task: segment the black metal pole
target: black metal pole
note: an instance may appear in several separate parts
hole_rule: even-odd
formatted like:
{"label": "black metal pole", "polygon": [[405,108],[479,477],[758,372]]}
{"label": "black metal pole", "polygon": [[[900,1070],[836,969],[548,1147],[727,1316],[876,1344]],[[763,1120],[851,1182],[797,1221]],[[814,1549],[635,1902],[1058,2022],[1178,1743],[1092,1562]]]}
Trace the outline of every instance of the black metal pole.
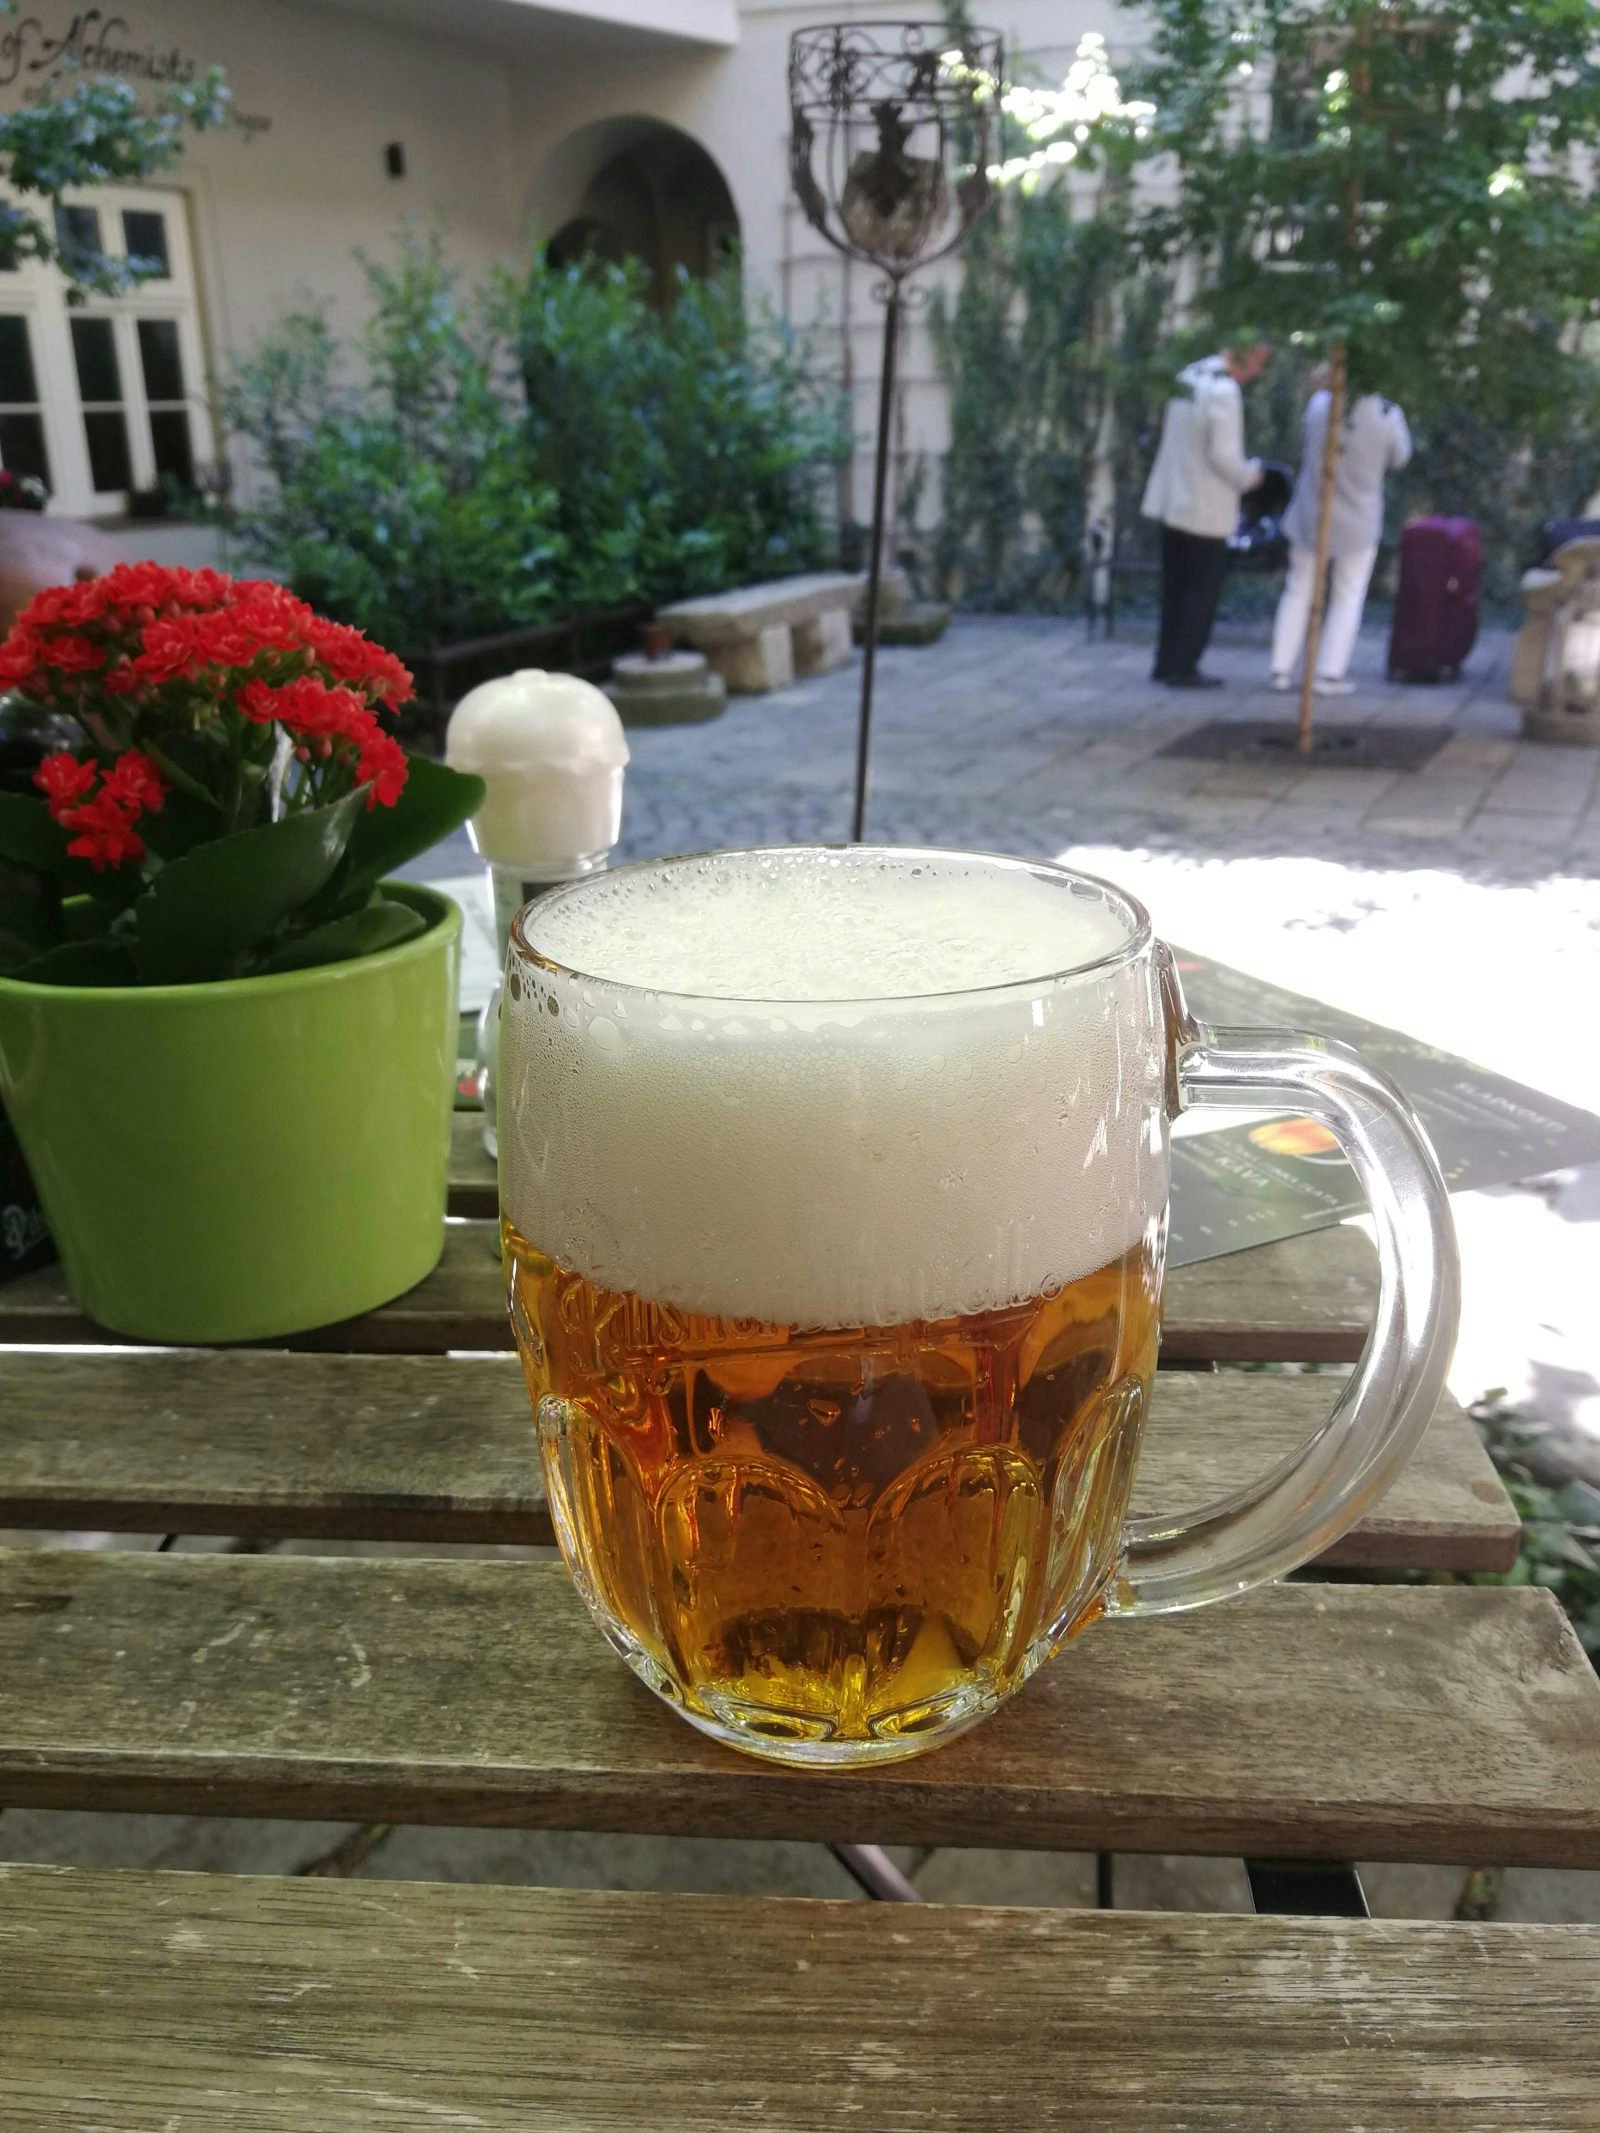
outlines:
{"label": "black metal pole", "polygon": [[886,303],[879,402],[865,622],[855,790],[851,841],[864,842],[867,803],[874,680],[879,618],[891,424],[901,298],[900,281],[891,278]]}
{"label": "black metal pole", "polygon": [[918,1902],[922,1899],[915,1883],[894,1864],[879,1846],[837,1843],[829,1847],[839,1862],[871,1898],[881,1901]]}

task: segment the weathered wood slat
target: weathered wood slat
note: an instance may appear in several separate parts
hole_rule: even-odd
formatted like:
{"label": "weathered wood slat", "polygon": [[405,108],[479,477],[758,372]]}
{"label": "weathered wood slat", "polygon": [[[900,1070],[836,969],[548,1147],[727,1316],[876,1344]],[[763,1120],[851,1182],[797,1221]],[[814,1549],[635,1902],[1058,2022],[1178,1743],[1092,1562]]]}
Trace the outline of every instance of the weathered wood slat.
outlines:
{"label": "weathered wood slat", "polygon": [[[0,1375],[0,1526],[447,1542],[541,1543],[551,1541],[521,1368],[512,1357],[319,1356],[284,1353],[12,1353]],[[1307,1438],[1324,1416],[1335,1392],[1328,1379],[1168,1372],[1159,1380],[1135,1504],[1142,1511],[1183,1507],[1230,1493]],[[1520,1525],[1468,1419],[1447,1399],[1417,1454],[1381,1504],[1327,1554],[1326,1563],[1351,1568],[1506,1569],[1514,1559]]]}
{"label": "weathered wood slat", "polygon": [[[1185,1364],[1215,1360],[1354,1361],[1363,1346],[1375,1292],[1374,1254],[1360,1231],[1343,1227],[1262,1246],[1214,1261],[1173,1270],[1168,1279],[1162,1361]],[[303,1350],[414,1354],[503,1349],[509,1346],[495,1224],[477,1220],[449,1224],[441,1264],[422,1284],[379,1311],[278,1344]],[[108,1337],[73,1307],[58,1268],[48,1268],[0,1287],[0,1343],[92,1344]]]}
{"label": "weathered wood slat", "polygon": [[975,1732],[917,1761],[848,1776],[783,1770],[715,1746],[650,1697],[594,1631],[558,1563],[23,1551],[0,1552],[0,1804],[899,1842],[1600,1865],[1600,1685],[1553,1598],[1543,1591],[1450,1587],[1285,1586],[1190,1615],[1099,1625]]}
{"label": "weathered wood slat", "polygon": [[424,2125],[502,2133],[700,2133],[748,2124],[790,2133],[848,2121],[882,2133],[1111,2127],[1125,2133],[1349,2133],[1350,2127],[1572,2129],[1599,2124],[1600,1929],[1094,1913],[545,1890],[0,1868],[0,1948],[12,1947],[0,2057],[8,2133],[417,2133]]}

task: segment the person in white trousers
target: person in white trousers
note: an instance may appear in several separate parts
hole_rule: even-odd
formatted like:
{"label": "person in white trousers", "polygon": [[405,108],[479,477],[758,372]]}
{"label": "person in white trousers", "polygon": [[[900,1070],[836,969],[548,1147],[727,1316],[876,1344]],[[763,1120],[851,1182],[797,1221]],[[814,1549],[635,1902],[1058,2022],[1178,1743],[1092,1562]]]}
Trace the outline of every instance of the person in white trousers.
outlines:
{"label": "person in white trousers", "polygon": [[[1358,398],[1347,412],[1338,446],[1329,528],[1330,594],[1321,631],[1314,687],[1322,695],[1346,695],[1355,688],[1347,676],[1382,531],[1384,477],[1408,464],[1413,448],[1402,409],[1374,393]],[[1302,464],[1282,527],[1291,543],[1288,574],[1275,619],[1271,660],[1273,687],[1285,691],[1293,685],[1293,672],[1304,648],[1312,601],[1322,473],[1330,398],[1326,389],[1314,393],[1304,415]]]}

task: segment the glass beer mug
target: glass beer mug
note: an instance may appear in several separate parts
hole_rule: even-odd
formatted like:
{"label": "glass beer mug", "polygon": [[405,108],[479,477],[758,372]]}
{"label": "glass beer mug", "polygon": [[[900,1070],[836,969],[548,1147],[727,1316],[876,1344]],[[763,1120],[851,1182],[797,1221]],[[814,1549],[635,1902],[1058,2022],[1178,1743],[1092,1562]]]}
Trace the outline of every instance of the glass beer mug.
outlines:
{"label": "glass beer mug", "polygon": [[[536,1413],[553,1524],[577,1586],[606,1638],[650,1688],[717,1740],[793,1765],[851,1767],[911,1756],[969,1727],[1097,1618],[1194,1607],[1278,1577],[1321,1552],[1383,1493],[1433,1413],[1455,1332],[1459,1284],[1448,1204],[1434,1156],[1402,1097],[1352,1051],[1307,1035],[1208,1029],[1187,1016],[1168,954],[1129,895],[1060,866],[941,851],[800,848],[730,852],[634,865],[548,894],[514,923],[503,1001],[500,1164],[510,1311]],[[1367,1195],[1379,1247],[1380,1295],[1367,1351],[1320,1432],[1250,1487],[1195,1512],[1131,1518],[1127,1507],[1158,1358],[1172,1117],[1199,1104],[1306,1113],[1335,1132]]]}

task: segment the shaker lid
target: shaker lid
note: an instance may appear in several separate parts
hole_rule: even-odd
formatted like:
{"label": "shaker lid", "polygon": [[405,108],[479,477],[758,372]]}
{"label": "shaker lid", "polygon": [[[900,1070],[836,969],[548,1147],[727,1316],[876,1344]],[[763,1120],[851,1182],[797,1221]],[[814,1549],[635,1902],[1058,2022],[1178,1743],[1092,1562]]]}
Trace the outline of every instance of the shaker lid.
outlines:
{"label": "shaker lid", "polygon": [[575,675],[524,669],[482,684],[467,693],[452,711],[447,731],[446,760],[450,767],[493,780],[497,777],[556,771],[586,773],[624,768],[630,753],[622,722],[614,706],[601,690]]}

